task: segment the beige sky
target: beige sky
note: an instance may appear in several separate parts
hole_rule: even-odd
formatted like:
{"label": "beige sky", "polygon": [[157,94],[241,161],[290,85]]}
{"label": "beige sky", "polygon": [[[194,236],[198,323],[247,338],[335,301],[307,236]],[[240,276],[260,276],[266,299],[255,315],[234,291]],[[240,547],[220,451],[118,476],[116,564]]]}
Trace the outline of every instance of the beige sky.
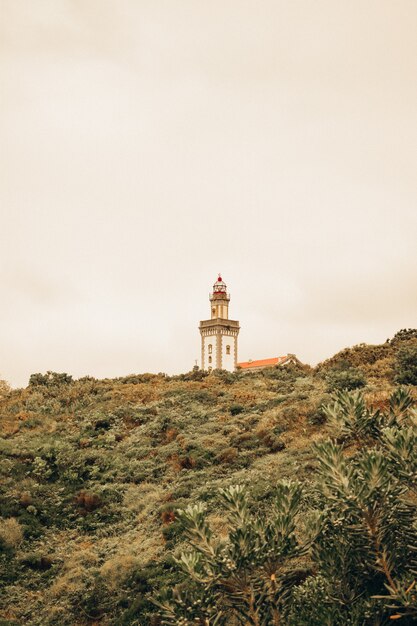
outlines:
{"label": "beige sky", "polygon": [[350,344],[382,342],[401,328],[417,326],[417,1],[409,0],[0,0],[0,283],[1,287],[0,374],[14,385],[25,385],[31,372],[51,370],[102,377],[147,371],[179,372],[189,370],[199,356],[198,320],[209,317],[208,291],[220,270],[231,292],[231,317],[241,321],[240,359],[263,358],[290,352],[313,364]]}

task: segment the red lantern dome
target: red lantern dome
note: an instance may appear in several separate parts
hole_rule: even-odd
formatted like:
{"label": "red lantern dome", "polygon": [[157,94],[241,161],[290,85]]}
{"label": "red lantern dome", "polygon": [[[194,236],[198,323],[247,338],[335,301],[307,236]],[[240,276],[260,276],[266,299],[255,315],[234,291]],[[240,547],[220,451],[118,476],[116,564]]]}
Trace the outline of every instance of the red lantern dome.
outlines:
{"label": "red lantern dome", "polygon": [[221,275],[219,273],[217,281],[214,283],[213,288],[213,293],[224,293],[224,295],[227,291],[227,287],[223,280],[222,279]]}

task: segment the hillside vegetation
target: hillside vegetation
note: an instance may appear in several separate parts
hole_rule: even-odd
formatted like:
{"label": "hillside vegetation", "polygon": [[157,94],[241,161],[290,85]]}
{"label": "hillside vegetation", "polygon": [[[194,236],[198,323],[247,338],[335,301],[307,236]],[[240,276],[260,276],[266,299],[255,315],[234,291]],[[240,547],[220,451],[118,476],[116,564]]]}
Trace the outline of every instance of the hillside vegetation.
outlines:
{"label": "hillside vegetation", "polygon": [[[382,625],[396,619],[405,626],[417,620],[414,580],[417,567],[416,511],[417,439],[413,399],[417,399],[417,331],[406,330],[380,346],[361,345],[343,351],[316,367],[271,368],[255,373],[214,371],[210,376],[197,370],[177,376],[143,374],[105,381],[87,377],[75,381],[66,373],[33,374],[26,389],[11,390],[5,385],[0,386],[0,586],[0,625],[93,625],[227,624],[334,625]],[[370,525],[362,525],[362,512],[369,511]]]}

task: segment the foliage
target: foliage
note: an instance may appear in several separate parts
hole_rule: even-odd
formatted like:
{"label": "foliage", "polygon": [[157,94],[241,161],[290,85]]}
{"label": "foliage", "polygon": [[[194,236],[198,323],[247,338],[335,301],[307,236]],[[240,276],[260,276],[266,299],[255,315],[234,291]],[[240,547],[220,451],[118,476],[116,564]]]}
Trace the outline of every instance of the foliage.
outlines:
{"label": "foliage", "polygon": [[9,392],[10,394],[11,389],[7,381],[0,379],[0,397],[7,395]]}
{"label": "foliage", "polygon": [[412,345],[400,349],[397,356],[396,373],[396,383],[407,385],[417,385],[417,345]]}
{"label": "foliage", "polygon": [[288,570],[289,565],[306,550],[307,543],[301,544],[296,534],[296,521],[301,505],[301,485],[289,481],[281,481],[277,486],[268,516],[251,511],[249,507],[247,490],[241,485],[220,490],[220,495],[225,508],[229,532],[226,538],[216,537],[206,520],[206,509],[200,503],[178,512],[192,549],[181,554],[176,560],[178,565],[192,581],[192,585],[185,593],[188,599],[184,607],[184,594],[179,590],[175,590],[171,597],[159,603],[165,624],[191,624],[198,620],[209,620],[212,624],[226,625],[232,620],[243,624],[266,625],[279,623],[281,605],[292,580]]}
{"label": "foliage", "polygon": [[[204,502],[204,520],[211,532],[210,541],[223,557],[234,557],[254,594],[254,609],[261,594],[270,593],[258,614],[263,620],[276,609],[270,589],[274,582],[281,626],[313,624],[377,624],[386,617],[405,614],[398,623],[409,624],[415,604],[413,550],[403,544],[416,545],[411,531],[403,532],[416,501],[416,436],[415,387],[409,386],[389,399],[399,352],[416,341],[410,332],[380,346],[356,345],[313,370],[307,367],[272,368],[252,373],[214,371],[210,376],[198,370],[172,377],[162,374],[133,374],[113,380],[88,377],[75,380],[68,374],[49,372],[32,376],[28,388],[0,392],[0,619],[30,626],[85,626],[90,623],[159,626],[161,619],[151,597],[170,605],[182,600],[212,619],[216,609],[229,626],[248,601],[220,584],[221,578],[212,577],[210,587],[219,602],[213,607],[212,594],[201,593],[201,583],[192,579],[180,562],[181,554],[196,551],[198,542],[187,551],[185,541],[193,541],[182,512]],[[384,498],[393,497],[395,515],[401,520],[392,537],[388,531],[380,539],[395,542],[396,555],[391,575],[397,588],[386,588],[386,575],[378,568],[370,550],[364,550],[364,587],[355,595],[360,579],[352,575],[345,579],[346,568],[335,568],[334,581],[321,566],[327,547],[338,563],[356,563],[365,542],[360,539],[364,526],[356,491],[372,460],[372,478],[388,471],[391,492],[387,492],[384,481],[374,502],[379,516]],[[273,555],[265,556],[265,532],[277,533],[270,525],[279,518],[277,483],[295,485],[301,494],[291,521],[295,526],[282,553],[276,541]],[[347,464],[349,488],[354,495],[352,508],[340,508],[340,498],[326,482],[320,446],[329,436]],[[350,369],[361,370],[367,382],[357,397],[340,390],[330,399],[326,375],[333,369]],[[247,522],[235,520],[225,494],[238,484],[246,500],[235,506],[246,509]],[[252,566],[240,537],[247,538],[259,549]],[[345,558],[337,552],[339,539],[351,542]],[[275,556],[275,581],[267,575]],[[358,525],[357,531],[345,526],[345,517]],[[392,520],[381,517],[388,530]],[[334,415],[323,409],[330,403]],[[233,534],[239,527],[246,535]],[[203,553],[199,564],[208,563]]]}
{"label": "foliage", "polygon": [[327,405],[323,410],[329,421],[333,425],[338,429],[342,437],[355,439],[359,443],[374,438],[378,433],[380,426],[380,416],[379,411],[374,412],[367,407],[363,395],[359,392],[349,393],[345,391],[339,391],[334,397],[333,402]]}
{"label": "foliage", "polygon": [[[401,388],[392,394],[385,411],[369,408],[360,392],[339,392],[326,411],[334,430],[342,432],[345,444],[355,441],[356,452],[347,456],[344,446],[332,440],[315,444],[319,472],[318,480],[309,497],[313,505],[302,527],[299,518],[301,502],[301,485],[285,481],[278,482],[274,500],[265,512],[250,506],[250,491],[242,486],[230,487],[220,492],[226,510],[228,529],[226,537],[217,537],[207,521],[206,508],[200,504],[189,506],[179,514],[190,548],[175,560],[188,579],[188,584],[176,587],[159,602],[163,624],[218,624],[311,626],[325,624],[334,626],[383,624],[389,619],[401,619],[403,624],[412,624],[417,617],[416,577],[417,573],[417,508],[415,499],[417,452],[416,414],[410,393]],[[304,577],[293,570],[293,560],[304,556]]]}
{"label": "foliage", "polygon": [[348,391],[364,387],[366,383],[365,377],[363,373],[360,369],[352,367],[347,367],[343,368],[335,368],[328,371],[326,375],[329,391],[344,390],[348,390]]}
{"label": "foliage", "polygon": [[8,518],[6,519],[0,520],[0,550],[14,549],[16,547],[22,542],[23,538],[23,534],[22,529],[18,521],[14,518]]}
{"label": "foliage", "polygon": [[58,373],[49,371],[44,375],[40,373],[33,374],[30,376],[29,383],[30,386],[42,385],[45,386],[50,387],[63,384],[68,384],[72,382],[72,377],[66,373]]}
{"label": "foliage", "polygon": [[409,328],[410,329],[402,329],[396,333],[391,341],[391,343],[397,343],[406,341],[411,340],[417,340],[417,329],[413,329]]}
{"label": "foliage", "polygon": [[233,404],[230,408],[230,414],[233,416],[237,415],[243,412],[244,411],[244,407],[241,405],[237,404]]}

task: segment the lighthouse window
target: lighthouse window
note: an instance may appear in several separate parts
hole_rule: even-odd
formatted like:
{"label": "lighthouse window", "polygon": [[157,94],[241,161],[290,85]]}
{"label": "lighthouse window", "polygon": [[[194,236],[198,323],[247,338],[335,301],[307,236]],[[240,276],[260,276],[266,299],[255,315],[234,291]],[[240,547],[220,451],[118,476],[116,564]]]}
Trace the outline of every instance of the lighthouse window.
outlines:
{"label": "lighthouse window", "polygon": [[209,344],[208,347],[208,353],[211,354],[212,354],[212,344]]}
{"label": "lighthouse window", "polygon": [[230,345],[226,345],[226,354],[229,355],[230,355]]}
{"label": "lighthouse window", "polygon": [[212,363],[212,358],[210,355],[208,358],[208,362],[211,363]]}

